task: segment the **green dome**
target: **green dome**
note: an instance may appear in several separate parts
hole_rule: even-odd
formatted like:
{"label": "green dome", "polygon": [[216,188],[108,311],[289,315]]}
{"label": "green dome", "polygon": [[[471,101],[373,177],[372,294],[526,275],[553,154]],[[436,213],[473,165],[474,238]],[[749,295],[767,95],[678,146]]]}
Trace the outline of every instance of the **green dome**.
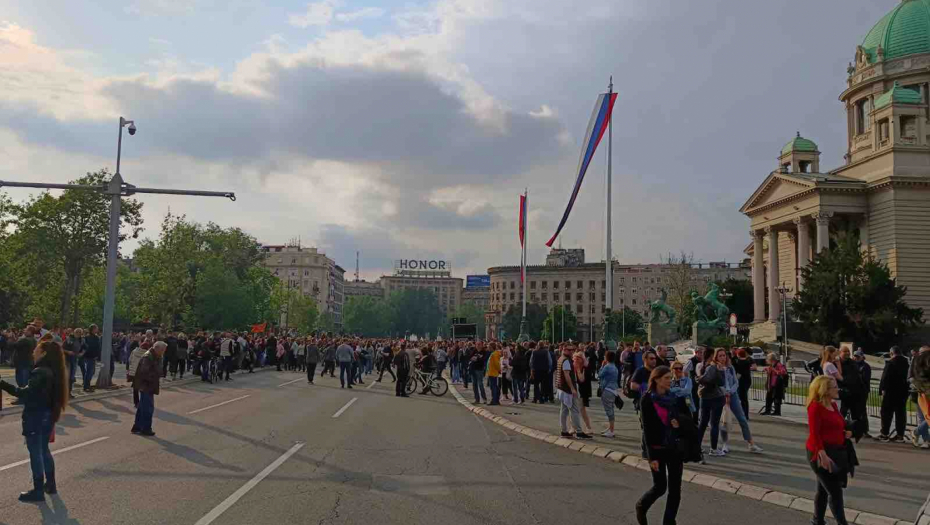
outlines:
{"label": "green dome", "polygon": [[863,41],[862,45],[869,57],[869,61],[873,63],[877,60],[879,45],[883,50],[885,60],[921,53],[930,53],[930,0],[902,0],[892,11],[885,16],[872,28]]}
{"label": "green dome", "polygon": [[781,154],[784,155],[788,154],[794,151],[805,152],[818,152],[818,147],[814,142],[808,139],[801,137],[798,132],[797,136],[787,143],[783,148]]}
{"label": "green dome", "polygon": [[899,84],[896,80],[892,88],[875,99],[875,109],[879,109],[892,104],[922,104],[920,92],[910,89],[901,88]]}

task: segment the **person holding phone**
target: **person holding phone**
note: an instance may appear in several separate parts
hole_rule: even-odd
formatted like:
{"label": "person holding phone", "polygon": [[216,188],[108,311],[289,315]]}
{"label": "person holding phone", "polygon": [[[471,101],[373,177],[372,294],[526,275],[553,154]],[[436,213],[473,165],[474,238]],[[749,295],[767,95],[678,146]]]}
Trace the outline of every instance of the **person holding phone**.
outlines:
{"label": "person holding phone", "polygon": [[814,500],[814,514],[811,525],[826,525],[825,516],[828,501],[834,517],[838,525],[847,525],[844,508],[843,491],[847,484],[847,478],[854,463],[848,460],[849,456],[847,447],[852,447],[848,440],[852,436],[852,432],[846,430],[845,422],[836,403],[839,398],[839,390],[837,380],[827,374],[815,378],[810,384],[807,405],[809,424],[809,434],[806,444],[808,461],[817,479],[817,488]]}

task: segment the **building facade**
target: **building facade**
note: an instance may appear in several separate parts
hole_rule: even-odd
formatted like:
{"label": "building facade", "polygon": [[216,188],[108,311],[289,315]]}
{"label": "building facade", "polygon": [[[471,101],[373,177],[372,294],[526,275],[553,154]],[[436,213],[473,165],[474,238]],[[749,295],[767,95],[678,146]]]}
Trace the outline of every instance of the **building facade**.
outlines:
{"label": "building facade", "polygon": [[[269,245],[261,247],[264,255],[263,265],[283,282],[288,288],[298,290],[302,295],[314,298],[321,314],[327,313],[331,315],[335,326],[340,329],[342,325],[343,287],[344,270],[323,253],[314,248],[305,248],[293,243],[293,245]],[[281,325],[285,324],[287,316],[282,312]]]}
{"label": "building facade", "polygon": [[[537,303],[548,310],[556,306],[562,306],[574,313],[578,321],[578,335],[584,341],[598,340],[603,334],[603,323],[607,308],[606,271],[605,263],[584,263],[584,249],[563,250],[554,248],[547,257],[547,265],[527,266],[527,303]],[[614,287],[612,311],[626,307],[648,318],[650,302],[660,298],[663,287],[668,285],[670,266],[661,264],[646,264],[624,265],[613,262],[613,283]],[[511,307],[522,308],[522,286],[519,266],[489,267],[491,279],[489,309],[486,319],[486,334],[489,339],[499,337],[503,314]],[[692,268],[692,279],[707,283],[729,279],[748,279],[750,275],[747,263],[696,263]],[[506,334],[508,338],[518,334]]]}
{"label": "building facade", "polygon": [[467,287],[462,291],[461,304],[472,304],[480,308],[483,312],[488,310],[490,306],[490,287]]}
{"label": "building facade", "polygon": [[781,150],[776,170],[769,174],[739,210],[750,219],[751,244],[745,250],[752,260],[755,320],[752,337],[771,339],[782,311],[781,288],[789,302],[804,285],[799,271],[830,246],[839,233],[857,237],[864,252],[887,265],[899,284],[908,287],[907,303],[930,312],[930,213],[930,138],[930,0],[904,0],[876,24],[855,50],[855,61],[849,65],[846,85],[839,97],[847,114],[847,141],[844,165],[829,171],[820,171],[820,151],[815,143],[798,135]]}
{"label": "building facade", "polygon": [[384,292],[384,297],[388,297],[391,293],[405,289],[419,289],[423,288],[431,290],[437,298],[440,309],[444,317],[448,317],[456,311],[461,303],[464,283],[463,279],[451,276],[451,264],[445,261],[428,261],[435,264],[419,264],[428,262],[426,261],[403,260],[395,262],[394,274],[390,276],[382,276],[380,282]]}
{"label": "building facade", "polygon": [[363,280],[357,281],[347,281],[344,285],[344,293],[346,300],[351,297],[373,297],[381,300],[384,296],[384,289],[381,284],[380,281],[370,282]]}

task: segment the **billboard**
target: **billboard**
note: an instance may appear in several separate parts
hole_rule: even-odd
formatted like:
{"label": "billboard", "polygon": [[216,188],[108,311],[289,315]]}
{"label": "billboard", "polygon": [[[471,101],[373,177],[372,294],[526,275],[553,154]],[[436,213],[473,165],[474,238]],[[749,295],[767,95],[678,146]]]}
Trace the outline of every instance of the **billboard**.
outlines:
{"label": "billboard", "polygon": [[468,275],[466,278],[466,288],[490,288],[490,275]]}

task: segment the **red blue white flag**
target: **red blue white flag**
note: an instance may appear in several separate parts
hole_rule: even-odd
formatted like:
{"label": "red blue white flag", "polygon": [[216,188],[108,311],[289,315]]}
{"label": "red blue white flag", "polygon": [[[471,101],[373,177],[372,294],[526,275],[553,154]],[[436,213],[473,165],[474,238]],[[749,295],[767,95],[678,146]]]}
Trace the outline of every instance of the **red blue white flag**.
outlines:
{"label": "red blue white flag", "polygon": [[603,93],[598,98],[588,125],[576,172],[576,180],[568,204],[555,233],[545,245],[551,247],[560,233],[566,222],[572,209],[580,189],[583,179],[596,151],[598,144],[608,128],[614,104],[618,93]]}
{"label": "red blue white flag", "polygon": [[525,245],[527,218],[527,196],[525,195],[520,195],[519,208],[518,230],[521,247],[521,283],[524,282],[525,272],[525,250],[524,252]]}

